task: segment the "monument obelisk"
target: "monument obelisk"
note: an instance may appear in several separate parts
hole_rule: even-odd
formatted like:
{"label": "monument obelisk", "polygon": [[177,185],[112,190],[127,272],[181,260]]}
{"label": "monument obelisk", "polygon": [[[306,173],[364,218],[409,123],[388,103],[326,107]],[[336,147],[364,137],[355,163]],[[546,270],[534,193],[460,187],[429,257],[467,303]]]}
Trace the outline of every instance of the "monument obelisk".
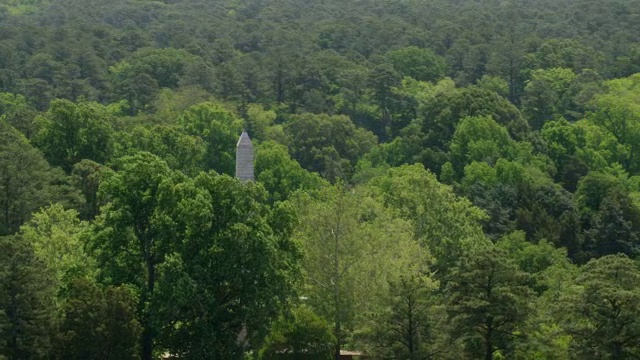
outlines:
{"label": "monument obelisk", "polygon": [[243,131],[238,141],[236,151],[236,169],[235,173],[236,177],[242,181],[254,181],[254,161],[253,146],[248,134],[246,131]]}

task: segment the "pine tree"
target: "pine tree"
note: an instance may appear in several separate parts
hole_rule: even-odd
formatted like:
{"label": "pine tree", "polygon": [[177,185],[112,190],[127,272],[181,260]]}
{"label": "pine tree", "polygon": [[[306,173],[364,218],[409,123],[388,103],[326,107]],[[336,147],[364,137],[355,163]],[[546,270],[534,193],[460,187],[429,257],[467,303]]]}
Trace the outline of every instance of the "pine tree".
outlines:
{"label": "pine tree", "polygon": [[0,237],[0,357],[5,356],[8,360],[19,359],[44,359],[49,352],[56,323],[56,310],[54,300],[55,290],[52,279],[53,275],[36,256],[29,243],[18,236]]}

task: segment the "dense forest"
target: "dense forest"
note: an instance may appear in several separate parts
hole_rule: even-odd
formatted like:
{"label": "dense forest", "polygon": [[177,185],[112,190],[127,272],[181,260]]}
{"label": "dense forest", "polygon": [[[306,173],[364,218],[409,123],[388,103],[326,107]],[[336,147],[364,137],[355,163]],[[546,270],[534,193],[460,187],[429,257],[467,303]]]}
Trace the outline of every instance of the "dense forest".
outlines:
{"label": "dense forest", "polygon": [[[640,0],[0,0],[0,359],[337,359],[341,349],[357,351],[370,359],[640,359],[640,36]],[[256,181],[244,182],[234,178],[236,141],[244,128],[254,141]]]}

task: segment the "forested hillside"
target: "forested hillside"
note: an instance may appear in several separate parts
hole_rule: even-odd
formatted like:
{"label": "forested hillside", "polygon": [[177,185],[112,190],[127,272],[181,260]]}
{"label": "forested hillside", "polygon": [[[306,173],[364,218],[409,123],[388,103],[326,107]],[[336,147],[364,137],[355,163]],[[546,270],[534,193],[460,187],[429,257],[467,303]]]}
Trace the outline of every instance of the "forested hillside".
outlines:
{"label": "forested hillside", "polygon": [[[0,359],[337,359],[340,349],[357,351],[372,359],[640,359],[640,36],[640,0],[0,0]],[[256,182],[234,179],[236,142],[244,128],[254,141]]]}

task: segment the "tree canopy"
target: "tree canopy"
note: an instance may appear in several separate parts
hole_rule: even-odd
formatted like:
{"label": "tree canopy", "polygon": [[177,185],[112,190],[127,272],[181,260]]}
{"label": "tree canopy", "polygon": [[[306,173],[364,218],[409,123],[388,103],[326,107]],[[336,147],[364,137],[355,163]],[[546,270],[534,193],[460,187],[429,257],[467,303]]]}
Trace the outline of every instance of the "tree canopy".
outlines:
{"label": "tree canopy", "polygon": [[[640,5],[632,0],[455,0],[289,0],[267,1],[237,0],[4,0],[0,7],[0,359],[261,359],[334,358],[350,350],[372,359],[638,359],[637,292],[640,234]],[[245,130],[253,142],[255,181],[234,179],[237,139]]]}

